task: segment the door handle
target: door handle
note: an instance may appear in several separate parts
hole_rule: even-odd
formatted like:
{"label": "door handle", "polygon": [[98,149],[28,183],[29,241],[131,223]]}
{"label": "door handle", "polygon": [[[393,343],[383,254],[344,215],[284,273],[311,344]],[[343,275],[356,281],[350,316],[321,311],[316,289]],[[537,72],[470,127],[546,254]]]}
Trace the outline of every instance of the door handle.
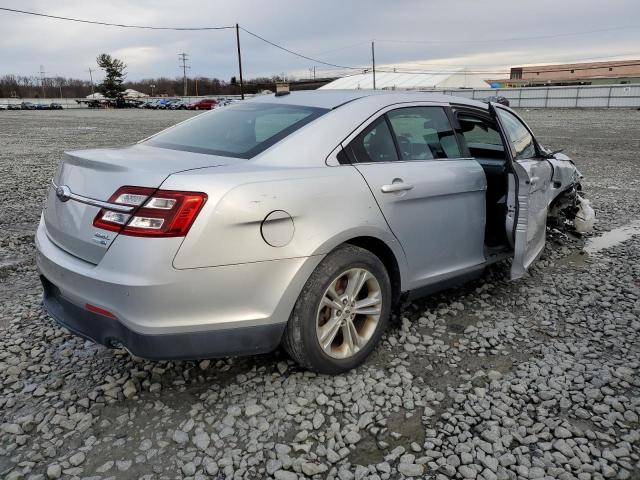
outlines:
{"label": "door handle", "polygon": [[391,193],[411,190],[415,187],[411,184],[401,182],[397,182],[399,183],[394,183],[380,186],[383,193]]}

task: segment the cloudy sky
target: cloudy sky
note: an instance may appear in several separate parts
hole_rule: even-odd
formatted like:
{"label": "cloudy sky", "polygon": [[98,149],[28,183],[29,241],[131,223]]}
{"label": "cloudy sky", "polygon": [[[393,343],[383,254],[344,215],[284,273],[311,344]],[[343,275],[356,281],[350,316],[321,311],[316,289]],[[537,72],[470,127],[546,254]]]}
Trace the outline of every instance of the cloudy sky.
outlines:
{"label": "cloudy sky", "polygon": [[[239,25],[267,39],[318,60],[343,66],[366,67],[370,64],[371,40],[376,42],[377,64],[429,71],[463,66],[470,70],[487,72],[486,77],[496,78],[511,65],[631,58],[640,58],[640,2],[636,0],[358,0],[336,0],[228,1],[98,0],[2,0],[1,7],[114,23],[182,27]],[[48,76],[88,77],[87,68],[95,68],[96,55],[106,51],[125,61],[130,79],[181,75],[177,53],[186,52],[190,55],[190,75],[214,76],[225,80],[237,74],[235,31],[152,31],[74,23],[0,11],[0,74],[35,75],[43,64]],[[246,78],[283,73],[308,78],[310,67],[316,66],[318,76],[337,73],[329,67],[287,53],[241,31],[244,73]]]}

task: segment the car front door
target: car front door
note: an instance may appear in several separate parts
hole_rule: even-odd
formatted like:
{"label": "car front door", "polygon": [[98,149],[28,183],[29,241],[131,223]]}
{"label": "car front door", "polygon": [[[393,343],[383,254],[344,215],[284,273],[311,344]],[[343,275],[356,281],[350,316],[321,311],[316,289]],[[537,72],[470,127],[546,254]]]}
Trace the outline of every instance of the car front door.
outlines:
{"label": "car front door", "polygon": [[413,289],[443,280],[467,269],[472,269],[485,262],[483,247],[485,220],[485,196],[486,180],[481,166],[471,159],[461,158],[459,145],[445,106],[413,106],[392,109],[384,113],[357,134],[345,147],[345,151],[367,182],[391,229],[404,249],[409,267],[409,288]]}
{"label": "car front door", "polygon": [[552,165],[540,153],[533,136],[522,120],[510,110],[490,105],[491,114],[497,119],[503,134],[510,146],[506,150],[510,158],[516,178],[514,182],[510,182],[509,203],[517,207],[513,221],[514,257],[511,270],[511,279],[521,278],[528,268],[542,252],[546,237],[546,224],[553,171]]}

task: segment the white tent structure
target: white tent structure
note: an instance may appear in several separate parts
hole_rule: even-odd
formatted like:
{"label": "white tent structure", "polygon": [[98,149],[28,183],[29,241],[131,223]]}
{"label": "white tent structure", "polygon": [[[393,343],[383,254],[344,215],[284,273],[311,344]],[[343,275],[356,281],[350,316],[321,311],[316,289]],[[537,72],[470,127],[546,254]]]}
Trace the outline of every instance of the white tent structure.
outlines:
{"label": "white tent structure", "polygon": [[127,98],[141,98],[148,97],[148,95],[133,89],[126,89],[124,92],[124,97]]}
{"label": "white tent structure", "polygon": [[[488,88],[489,86],[478,74],[468,74],[462,69],[455,71],[449,70],[438,73],[416,73],[376,72],[376,89],[395,90],[422,90],[468,88]],[[321,87],[321,89],[373,89],[373,76],[370,72],[341,77]]]}

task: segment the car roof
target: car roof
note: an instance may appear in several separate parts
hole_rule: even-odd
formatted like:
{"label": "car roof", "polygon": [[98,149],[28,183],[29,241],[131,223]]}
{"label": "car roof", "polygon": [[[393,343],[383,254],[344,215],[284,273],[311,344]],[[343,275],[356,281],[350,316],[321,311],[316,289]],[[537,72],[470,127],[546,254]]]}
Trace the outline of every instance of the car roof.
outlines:
{"label": "car roof", "polygon": [[311,90],[293,91],[288,94],[278,96],[274,94],[260,95],[253,97],[248,101],[259,103],[278,103],[286,105],[297,105],[330,109],[334,109],[346,103],[356,100],[370,98],[379,101],[381,96],[387,96],[390,104],[394,103],[419,101],[445,103],[453,103],[467,105],[487,109],[486,103],[481,102],[462,97],[432,92],[368,90],[350,90],[329,89],[325,90]]}

